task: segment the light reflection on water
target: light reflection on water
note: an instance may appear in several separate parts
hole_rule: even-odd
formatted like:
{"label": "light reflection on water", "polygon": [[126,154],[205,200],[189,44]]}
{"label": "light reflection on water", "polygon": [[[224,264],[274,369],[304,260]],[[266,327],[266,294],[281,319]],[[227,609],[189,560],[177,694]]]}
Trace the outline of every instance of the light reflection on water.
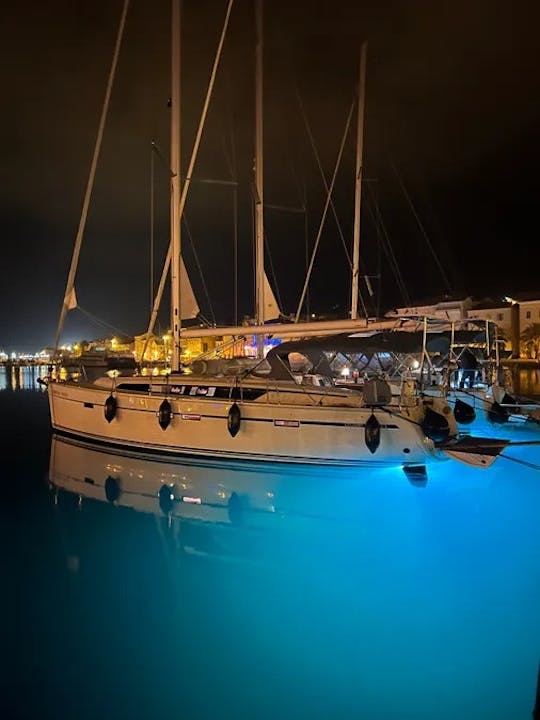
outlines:
{"label": "light reflection on water", "polygon": [[521,369],[519,372],[519,386],[520,392],[524,395],[533,397],[536,396],[540,396],[540,369]]}
{"label": "light reflection on water", "polygon": [[[39,383],[37,383],[37,378],[47,376],[48,369],[46,365],[38,366],[10,366],[0,365],[0,390],[5,389],[41,389]],[[523,395],[533,397],[540,397],[540,369],[518,369],[518,375],[514,379],[514,383],[519,384],[519,390]],[[153,371],[143,367],[142,375],[146,375]],[[63,368],[64,377],[68,377],[65,368]]]}
{"label": "light reflection on water", "polygon": [[[10,393],[11,403],[0,406],[11,436],[25,439],[5,447],[6,479],[16,494],[11,506],[17,594],[15,680],[9,685],[21,717],[298,718],[302,717],[430,720],[531,718],[540,648],[540,472],[529,464],[540,464],[538,447],[512,447],[488,470],[477,470],[447,461],[430,468],[427,488],[412,487],[399,470],[356,471],[226,463],[171,462],[166,459],[133,456],[48,438],[45,396],[35,393]],[[538,437],[532,430],[522,429],[521,439]]]}
{"label": "light reflection on water", "polygon": [[44,390],[44,387],[38,383],[38,378],[44,378],[47,374],[47,365],[39,366],[35,365],[31,366],[5,365],[0,365],[0,390]]}

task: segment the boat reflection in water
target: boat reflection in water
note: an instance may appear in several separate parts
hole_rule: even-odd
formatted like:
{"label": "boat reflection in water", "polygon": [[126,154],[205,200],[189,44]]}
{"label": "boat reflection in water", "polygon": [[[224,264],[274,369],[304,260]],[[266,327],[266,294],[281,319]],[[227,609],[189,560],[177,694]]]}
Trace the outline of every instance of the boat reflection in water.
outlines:
{"label": "boat reflection in water", "polygon": [[504,457],[487,474],[441,462],[423,488],[410,484],[399,469],[358,470],[263,464],[181,461],[110,449],[56,436],[52,440],[49,475],[54,522],[63,586],[66,657],[73,664],[74,716],[78,697],[91,692],[88,718],[104,714],[101,698],[113,698],[123,717],[297,718],[302,717],[384,720],[390,717],[448,720],[458,717],[505,720],[532,715],[540,644],[540,608],[538,508],[540,504],[540,472],[532,466],[538,455],[537,447],[508,448],[518,463]]}
{"label": "boat reflection in water", "polygon": [[[172,461],[170,457],[118,450],[59,435],[52,436],[49,479],[58,499],[58,490],[77,495],[79,506],[87,500],[94,500],[167,519],[168,531],[179,543],[178,549],[205,553],[219,535],[223,553],[233,552],[246,556],[263,551],[263,545],[254,546],[252,541],[258,533],[262,541],[266,533],[274,542],[280,534],[284,539],[289,531],[299,540],[298,530],[326,533],[339,521],[342,532],[350,524],[357,533],[360,510],[355,504],[355,494],[362,483],[362,475],[384,481],[393,478],[402,485],[409,485],[399,469],[386,468],[361,474],[356,468],[326,468],[322,471],[306,466],[284,466],[279,464],[184,459],[180,462]],[[234,548],[225,549],[228,541],[235,543]],[[269,561],[270,543],[264,554]]]}

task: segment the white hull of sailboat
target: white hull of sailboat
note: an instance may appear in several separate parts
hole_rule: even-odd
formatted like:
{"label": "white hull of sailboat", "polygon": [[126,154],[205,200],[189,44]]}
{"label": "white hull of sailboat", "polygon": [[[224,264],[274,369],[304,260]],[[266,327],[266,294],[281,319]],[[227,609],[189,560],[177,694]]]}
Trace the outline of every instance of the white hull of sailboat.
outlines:
{"label": "white hull of sailboat", "polygon": [[[239,430],[234,438],[228,430],[228,414],[233,401],[208,397],[203,398],[187,396],[177,397],[120,390],[115,392],[117,406],[114,418],[108,423],[103,410],[112,389],[98,385],[51,382],[48,388],[52,427],[58,431],[109,444],[178,455],[280,462],[334,465],[394,466],[418,465],[441,458],[432,441],[425,436],[419,425],[423,410],[417,406],[393,412],[381,408],[308,405],[289,403],[237,401],[241,417]],[[366,424],[373,412],[380,426],[379,446],[372,453],[366,443]],[[159,408],[166,396],[173,411],[170,424],[163,430],[158,421]]]}

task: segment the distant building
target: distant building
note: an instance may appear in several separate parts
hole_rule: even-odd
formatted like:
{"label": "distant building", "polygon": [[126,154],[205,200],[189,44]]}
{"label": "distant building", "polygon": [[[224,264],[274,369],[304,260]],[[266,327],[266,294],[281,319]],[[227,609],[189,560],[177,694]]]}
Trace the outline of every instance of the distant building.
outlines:
{"label": "distant building", "polygon": [[84,344],[83,352],[95,351],[100,352],[106,351],[109,352],[125,354],[132,353],[134,346],[134,337],[117,335],[115,336],[94,339]]}
{"label": "distant building", "polygon": [[452,320],[462,320],[471,319],[489,321],[494,322],[505,334],[510,334],[512,327],[512,304],[519,303],[519,320],[520,332],[522,332],[529,326],[540,323],[540,292],[535,293],[518,293],[511,297],[496,299],[492,298],[474,299],[470,296],[464,297],[425,300],[409,307],[398,308],[386,314],[387,318],[396,315],[412,315],[429,316]]}
{"label": "distant building", "polygon": [[141,361],[142,354],[144,349],[145,354],[145,359],[151,362],[166,362],[170,357],[170,349],[165,343],[164,337],[152,335],[148,341],[145,349],[145,344],[147,336],[146,333],[134,336],[134,356],[137,362]]}
{"label": "distant building", "polygon": [[185,338],[181,340],[181,360],[184,362],[188,362],[200,355],[215,352],[220,346],[224,344],[224,338],[219,336],[215,337],[193,338]]}
{"label": "distant building", "polygon": [[514,303],[519,304],[519,322],[520,332],[523,332],[529,326],[540,323],[540,292],[535,294],[527,293],[519,293],[498,302],[491,299],[486,299],[476,302],[467,315],[472,318],[486,320],[494,322],[506,333],[511,333],[511,308]]}
{"label": "distant building", "polygon": [[[246,346],[246,339],[236,339],[226,336],[215,336],[217,337],[181,338],[181,361],[186,364],[201,355],[208,353],[217,354],[221,357],[231,357],[245,354]],[[172,355],[172,334],[169,332],[162,336],[153,335],[148,342],[145,354],[145,359],[151,362],[164,363],[170,363]],[[146,334],[135,336],[134,343],[134,355],[137,361],[140,362],[146,339]]]}
{"label": "distant building", "polygon": [[535,359],[540,357],[540,292],[534,293],[516,293],[513,297],[473,299],[472,297],[435,299],[418,302],[414,306],[398,308],[386,314],[387,318],[402,315],[413,315],[433,317],[454,321],[467,320],[484,321],[494,323],[499,329],[507,350],[512,352],[514,358],[522,357]]}

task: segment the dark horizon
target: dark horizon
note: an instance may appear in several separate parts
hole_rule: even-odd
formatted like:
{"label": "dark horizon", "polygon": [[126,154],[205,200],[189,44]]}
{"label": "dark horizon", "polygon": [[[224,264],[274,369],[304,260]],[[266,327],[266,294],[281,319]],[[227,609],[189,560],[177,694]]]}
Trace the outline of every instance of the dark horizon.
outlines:
{"label": "dark horizon", "polygon": [[[342,3],[275,0],[265,5],[265,214],[268,248],[267,273],[286,313],[295,312],[305,271],[304,215],[277,211],[269,206],[301,206],[305,187],[310,247],[313,243],[324,201],[324,191],[299,107],[300,98],[328,179],[331,175],[357,81],[360,44],[368,41],[361,240],[363,272],[380,278],[380,308],[406,304],[390,260],[394,253],[402,284],[411,300],[448,292],[496,297],[539,288],[540,246],[533,238],[539,192],[537,127],[540,119],[538,59],[532,12],[498,3],[453,3],[451,7],[434,7],[428,0]],[[122,4],[55,1],[45,5],[35,2],[5,10],[1,51],[5,108],[1,121],[5,147],[2,166],[3,268],[1,291],[0,349],[33,351],[53,343]],[[150,299],[150,153],[153,139],[166,159],[169,140],[169,1],[152,7],[131,3],[75,286],[80,304],[93,315],[132,335],[147,330]],[[235,3],[195,177],[238,181],[239,202],[239,318],[253,311],[251,177],[253,150],[253,13],[251,0]],[[193,182],[186,213],[198,259],[184,231],[185,259],[204,315],[219,322],[233,321],[232,188]],[[207,0],[194,4],[183,1],[183,164],[186,168],[226,3]],[[312,312],[347,314],[350,282],[345,253],[334,221],[328,215],[309,295]],[[352,240],[356,120],[354,116],[336,186],[335,201],[347,246]],[[168,236],[167,170],[156,161],[155,281],[157,285]],[[79,312],[67,322],[63,338],[88,339],[93,325],[83,324]],[[391,245],[385,245],[383,228],[373,219],[379,211]],[[163,328],[168,324],[165,307],[159,317]],[[429,245],[413,215],[417,213],[429,241]],[[198,274],[197,259],[204,273],[204,283]]]}

